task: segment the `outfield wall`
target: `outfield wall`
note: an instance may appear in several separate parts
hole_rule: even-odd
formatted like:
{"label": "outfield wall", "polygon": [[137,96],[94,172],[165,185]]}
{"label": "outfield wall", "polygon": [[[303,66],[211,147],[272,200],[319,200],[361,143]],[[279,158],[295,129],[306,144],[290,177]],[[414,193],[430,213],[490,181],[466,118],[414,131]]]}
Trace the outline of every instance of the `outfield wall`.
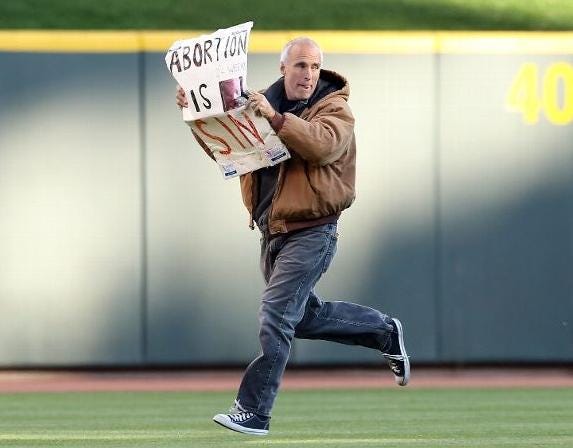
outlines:
{"label": "outfield wall", "polygon": [[[262,282],[258,269],[258,233],[249,230],[236,179],[226,181],[194,142],[174,103],[174,83],[162,60],[165,51],[174,40],[199,34],[155,32],[0,32],[0,367],[35,366],[219,364],[248,362],[257,352],[257,311]],[[415,362],[573,362],[573,33],[430,33],[312,32],[325,51],[325,66],[345,74],[350,82],[358,145],[357,200],[341,219],[338,256],[317,290],[327,299],[351,299],[400,317],[405,325],[409,350]],[[280,46],[298,32],[253,32],[250,45],[248,87],[261,89],[277,78]],[[379,357],[368,350],[312,341],[295,341],[291,360],[300,363],[376,361]]]}

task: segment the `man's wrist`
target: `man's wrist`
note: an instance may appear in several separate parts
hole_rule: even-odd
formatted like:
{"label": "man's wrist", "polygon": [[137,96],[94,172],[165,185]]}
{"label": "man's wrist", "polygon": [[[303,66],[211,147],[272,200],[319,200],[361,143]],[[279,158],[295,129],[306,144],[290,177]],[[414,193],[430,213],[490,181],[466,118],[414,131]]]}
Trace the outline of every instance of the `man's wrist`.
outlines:
{"label": "man's wrist", "polygon": [[285,116],[281,114],[275,111],[275,112],[272,118],[268,120],[270,124],[274,131],[278,133],[282,127],[285,120]]}

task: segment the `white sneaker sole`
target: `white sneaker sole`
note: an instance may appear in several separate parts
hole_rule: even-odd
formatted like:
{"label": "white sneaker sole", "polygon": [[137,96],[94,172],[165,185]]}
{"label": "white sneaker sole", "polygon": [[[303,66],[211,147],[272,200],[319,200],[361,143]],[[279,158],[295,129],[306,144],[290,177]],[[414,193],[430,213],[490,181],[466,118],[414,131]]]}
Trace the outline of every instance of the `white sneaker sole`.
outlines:
{"label": "white sneaker sole", "polygon": [[213,421],[231,430],[241,433],[251,435],[263,436],[268,434],[268,430],[247,428],[237,424],[232,421],[227,415],[223,414],[218,414],[213,417]]}
{"label": "white sneaker sole", "polygon": [[405,386],[408,384],[410,377],[410,364],[408,356],[406,352],[403,336],[403,328],[401,323],[398,319],[394,318],[392,319],[396,326],[398,331],[399,344],[401,353],[404,357],[403,362],[404,360],[404,376],[402,377],[395,376],[396,383],[400,386]]}

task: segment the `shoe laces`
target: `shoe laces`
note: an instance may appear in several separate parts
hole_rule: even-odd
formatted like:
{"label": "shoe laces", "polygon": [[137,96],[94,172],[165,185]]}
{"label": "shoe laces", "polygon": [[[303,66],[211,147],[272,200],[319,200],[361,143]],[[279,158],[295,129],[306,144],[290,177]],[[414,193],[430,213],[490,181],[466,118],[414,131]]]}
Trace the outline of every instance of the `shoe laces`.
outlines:
{"label": "shoe laces", "polygon": [[228,415],[230,419],[236,422],[242,423],[251,418],[256,414],[249,412],[237,412],[239,413],[230,414]]}
{"label": "shoe laces", "polygon": [[390,368],[393,372],[394,374],[399,376],[403,374],[403,372],[402,365],[398,364],[398,362],[394,360],[390,360],[389,359],[388,364]]}
{"label": "shoe laces", "polygon": [[384,356],[387,360],[390,368],[395,375],[399,376],[403,375],[404,361],[409,356],[386,354]]}

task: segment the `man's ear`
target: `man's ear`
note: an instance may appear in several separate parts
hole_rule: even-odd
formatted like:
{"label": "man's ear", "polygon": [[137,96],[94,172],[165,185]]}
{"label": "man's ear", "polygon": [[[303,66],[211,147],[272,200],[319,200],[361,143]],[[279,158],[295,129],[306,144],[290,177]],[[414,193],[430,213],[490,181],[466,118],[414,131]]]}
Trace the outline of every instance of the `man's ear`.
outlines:
{"label": "man's ear", "polygon": [[285,66],[282,62],[280,65],[280,71],[283,76],[285,75]]}

